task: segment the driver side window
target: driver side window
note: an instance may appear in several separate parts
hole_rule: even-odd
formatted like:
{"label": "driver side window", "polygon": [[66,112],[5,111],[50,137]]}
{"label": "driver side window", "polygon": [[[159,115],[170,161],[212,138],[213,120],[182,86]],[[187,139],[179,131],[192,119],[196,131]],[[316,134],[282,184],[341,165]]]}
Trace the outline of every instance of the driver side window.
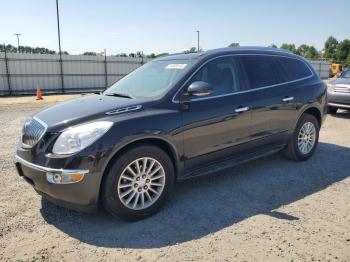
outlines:
{"label": "driver side window", "polygon": [[212,61],[208,63],[200,69],[192,79],[191,83],[195,81],[201,81],[209,83],[213,89],[213,93],[209,96],[215,96],[228,94],[237,92],[241,90],[241,87],[239,79],[239,64],[237,59],[231,58],[220,58]]}

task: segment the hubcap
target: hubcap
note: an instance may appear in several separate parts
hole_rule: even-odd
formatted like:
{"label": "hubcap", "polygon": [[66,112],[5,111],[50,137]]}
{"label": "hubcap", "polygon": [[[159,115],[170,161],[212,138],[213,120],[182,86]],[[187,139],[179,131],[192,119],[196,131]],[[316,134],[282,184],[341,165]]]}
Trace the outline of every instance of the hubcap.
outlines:
{"label": "hubcap", "polygon": [[310,122],[305,122],[307,123],[304,123],[299,132],[298,139],[298,145],[299,151],[303,154],[308,154],[313,148],[315,143],[316,137],[316,130],[314,124]]}
{"label": "hubcap", "polygon": [[131,209],[136,210],[144,209],[154,204],[161,194],[164,188],[165,182],[165,172],[163,166],[156,160],[152,158],[147,157],[143,157],[136,160],[132,162],[123,170],[122,174],[119,179],[118,184],[118,194],[119,198],[123,204],[127,207]]}

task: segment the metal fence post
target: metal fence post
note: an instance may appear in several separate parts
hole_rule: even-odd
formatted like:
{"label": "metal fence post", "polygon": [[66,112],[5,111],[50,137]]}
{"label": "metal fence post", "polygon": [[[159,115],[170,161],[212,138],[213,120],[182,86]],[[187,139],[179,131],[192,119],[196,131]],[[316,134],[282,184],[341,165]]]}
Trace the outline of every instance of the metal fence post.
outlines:
{"label": "metal fence post", "polygon": [[105,48],[104,53],[105,57],[104,58],[105,74],[105,89],[107,89],[108,85],[108,78],[107,65],[107,61],[106,50]]}
{"label": "metal fence post", "polygon": [[322,67],[322,61],[320,61],[319,64],[319,76],[321,76],[321,73],[322,69],[321,71]]}
{"label": "metal fence post", "polygon": [[65,93],[64,82],[63,66],[63,62],[61,53],[60,51],[59,57],[60,55],[59,61],[60,65],[60,69],[61,83],[61,87],[62,93]]}
{"label": "metal fence post", "polygon": [[4,57],[5,67],[7,80],[8,86],[8,92],[10,96],[12,93],[11,85],[11,81],[9,69],[7,54],[5,42],[4,45]]}

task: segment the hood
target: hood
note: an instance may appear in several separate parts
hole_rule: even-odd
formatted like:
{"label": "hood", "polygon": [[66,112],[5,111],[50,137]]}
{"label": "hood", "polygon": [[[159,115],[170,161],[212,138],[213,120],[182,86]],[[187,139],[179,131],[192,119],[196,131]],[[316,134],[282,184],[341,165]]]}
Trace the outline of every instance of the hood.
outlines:
{"label": "hood", "polygon": [[41,120],[48,125],[48,128],[54,127],[58,128],[59,127],[69,126],[78,124],[82,122],[88,121],[104,117],[107,117],[106,112],[117,109],[137,105],[143,104],[144,101],[142,101],[139,99],[130,99],[126,98],[109,96],[101,95],[87,95],[79,98],[66,101],[45,109],[37,114],[35,116]]}
{"label": "hood", "polygon": [[350,87],[350,79],[348,78],[338,78],[331,80],[329,83],[333,85],[349,85]]}

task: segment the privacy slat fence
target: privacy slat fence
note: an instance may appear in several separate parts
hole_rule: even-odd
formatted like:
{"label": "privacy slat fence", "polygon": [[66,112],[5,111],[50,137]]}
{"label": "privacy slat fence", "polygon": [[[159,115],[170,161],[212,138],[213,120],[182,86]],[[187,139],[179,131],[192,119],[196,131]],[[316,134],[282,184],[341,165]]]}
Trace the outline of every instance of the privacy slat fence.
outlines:
{"label": "privacy slat fence", "polygon": [[330,67],[331,63],[327,60],[311,60],[309,61],[311,65],[321,78],[321,79],[325,79],[329,78],[330,74]]}
{"label": "privacy slat fence", "polygon": [[[61,75],[59,55],[39,54],[5,53],[0,51],[0,95],[12,95],[35,94],[37,84],[40,84],[41,88],[44,93],[63,93],[82,92],[101,91],[123,77],[151,59],[143,58],[103,56],[62,55],[62,61],[63,73]],[[326,61],[309,61],[319,75],[323,78],[328,78],[330,62]]]}
{"label": "privacy slat fence", "polygon": [[121,57],[109,56],[91,56],[69,55],[62,55],[62,61],[63,73],[61,75],[59,55],[39,54],[5,53],[1,51],[0,56],[0,95],[9,95],[34,94],[38,84],[40,84],[41,88],[44,93],[62,93],[83,92],[98,91],[103,90],[132,71],[150,60],[146,58]]}

